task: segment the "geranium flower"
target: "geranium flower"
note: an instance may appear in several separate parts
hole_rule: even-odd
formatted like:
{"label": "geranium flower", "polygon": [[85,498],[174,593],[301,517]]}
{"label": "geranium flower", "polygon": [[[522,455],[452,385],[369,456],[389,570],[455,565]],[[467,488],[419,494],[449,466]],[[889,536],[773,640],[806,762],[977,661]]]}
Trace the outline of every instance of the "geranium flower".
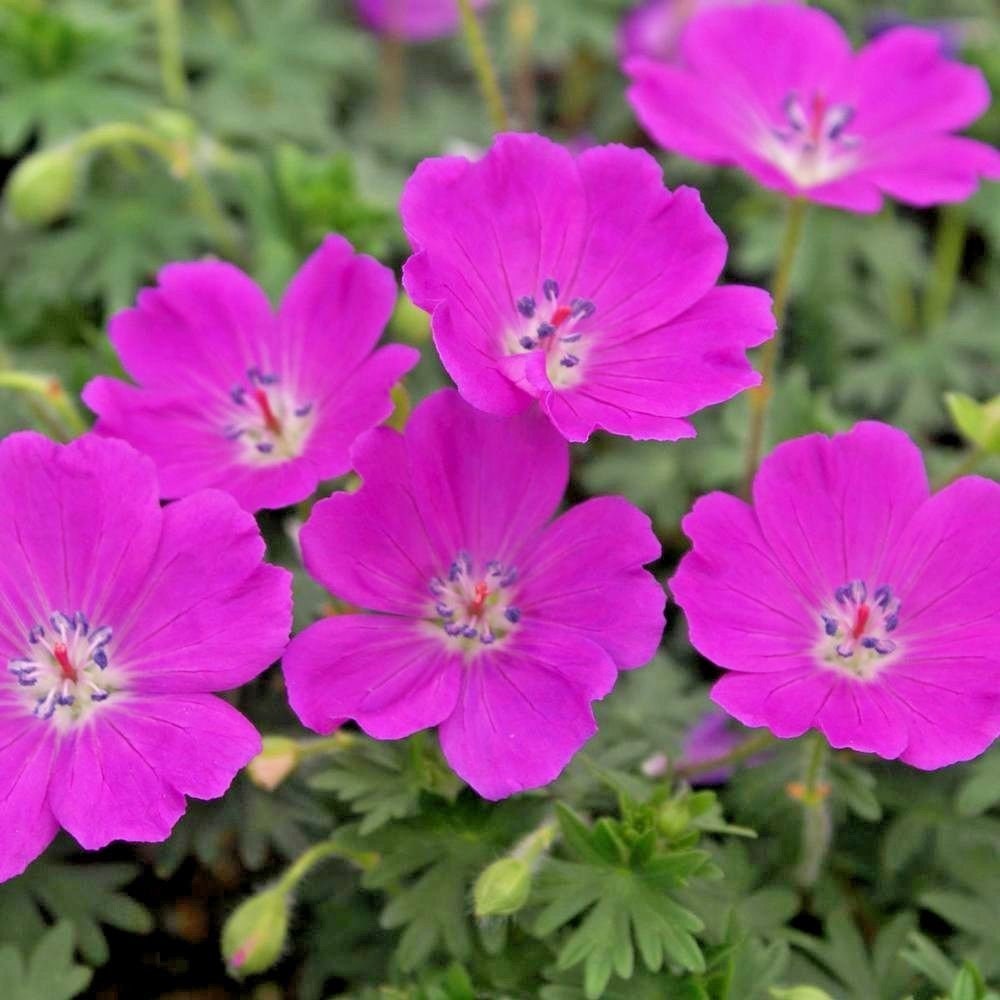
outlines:
{"label": "geranium flower", "polygon": [[907,27],[888,31],[855,54],[845,33],[829,14],[799,4],[763,4],[706,11],[692,20],[683,35],[681,65],[673,66],[645,58],[629,59],[624,68],[634,81],[628,96],[643,126],[663,147],[704,162],[740,166],[764,186],[817,202],[861,212],[878,211],[884,194],[918,206],[968,199],[982,177],[1000,178],[1000,153],[985,144],[951,134],[979,118],[989,104],[989,90],[980,71],[945,58],[936,32]]}
{"label": "geranium flower", "polygon": [[290,574],[262,562],[264,545],[253,518],[224,493],[206,490],[161,509],[153,464],[123,442],[88,436],[63,447],[33,433],[17,433],[0,442],[0,716],[0,881],[20,873],[64,827],[84,848],[97,849],[117,839],[145,842],[164,840],[185,809],[185,796],[207,800],[224,794],[236,773],[261,749],[255,727],[226,702],[210,694],[248,682],[281,655],[291,623]]}
{"label": "geranium flower", "polygon": [[861,423],[848,433],[829,438],[815,434],[783,444],[764,460],[753,484],[753,506],[720,492],[701,498],[682,524],[694,547],[684,558],[669,587],[686,614],[692,643],[706,657],[730,671],[713,687],[712,698],[747,726],[766,726],[778,737],[794,737],[818,728],[831,743],[931,770],[982,754],[1000,732],[1000,485],[981,477],[965,477],[931,496],[919,449],[901,432],[880,423]]}
{"label": "geranium flower", "polygon": [[404,286],[415,303],[432,314],[433,337],[443,362],[465,399],[480,409],[509,416],[536,400],[566,439],[583,442],[596,427],[635,438],[671,440],[695,435],[687,416],[705,406],[725,400],[761,380],[746,361],[744,350],[767,339],[775,329],[768,295],[757,289],[738,286],[715,287],[726,257],[726,242],[693,189],[666,190],[658,163],[644,151],[613,145],[589,149],[575,159],[563,148],[537,135],[505,134],[478,163],[455,157],[424,160],[406,185],[400,205],[405,229],[416,251],[404,268]]}
{"label": "geranium flower", "polygon": [[330,235],[302,267],[289,286],[276,316],[262,290],[235,266],[214,260],[168,264],[158,274],[158,287],[140,292],[136,307],[121,312],[111,320],[110,337],[125,369],[138,386],[99,376],[84,387],[83,400],[98,416],[96,432],[125,439],[155,460],[164,497],[173,499],[209,486],[227,490],[248,510],[280,507],[304,500],[324,480],[350,471],[349,448],[356,436],[383,421],[392,412],[391,386],[417,363],[419,353],[399,344],[373,350],[394,307],[397,289],[391,271],[369,257],[355,254],[346,239]]}
{"label": "geranium flower", "polygon": [[325,734],[349,717],[376,739],[397,739],[437,725],[443,753],[456,772],[486,798],[496,799],[552,781],[596,728],[590,704],[610,692],[619,669],[639,667],[651,660],[663,631],[664,592],[643,566],[661,554],[647,516],[619,496],[585,501],[552,521],[568,480],[568,447],[537,410],[504,420],[472,409],[452,390],[441,390],[416,407],[403,434],[381,427],[360,438],[352,456],[364,483],[356,494],[339,493],[317,504],[300,534],[305,563],[312,576],[346,602],[377,613],[327,617],[294,638],[283,661],[290,702],[304,725]]}
{"label": "geranium flower", "polygon": [[[362,22],[377,33],[396,36],[412,41],[425,41],[449,35],[455,32],[459,26],[460,16],[458,0],[355,0],[355,4]],[[473,9],[482,10],[493,0],[472,0]]]}

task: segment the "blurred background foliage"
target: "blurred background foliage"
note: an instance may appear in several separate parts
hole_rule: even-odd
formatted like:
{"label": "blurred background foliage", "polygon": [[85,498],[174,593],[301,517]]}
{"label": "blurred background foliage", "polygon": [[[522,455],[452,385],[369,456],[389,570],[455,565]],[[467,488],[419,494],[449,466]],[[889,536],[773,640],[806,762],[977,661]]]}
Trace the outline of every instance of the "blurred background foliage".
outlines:
{"label": "blurred background foliage", "polygon": [[[836,754],[822,811],[834,832],[830,859],[817,885],[803,893],[794,874],[803,804],[786,791],[802,770],[802,746],[782,745],[763,767],[741,769],[716,797],[645,774],[641,764],[660,753],[675,761],[685,732],[705,712],[711,670],[692,653],[673,612],[663,652],[651,667],[625,677],[599,712],[602,730],[553,788],[493,807],[477,801],[445,768],[430,737],[377,745],[353,735],[302,743],[274,672],[238,694],[239,706],[270,734],[268,765],[218,803],[194,804],[168,843],[83,856],[66,840],[0,893],[0,995],[6,1000],[57,1000],[74,996],[438,1000],[508,997],[712,1000],[985,1000],[1000,981],[1000,751],[934,776]],[[395,209],[402,183],[421,157],[484,147],[491,133],[460,37],[411,46],[364,31],[348,0],[0,0],[0,433],[31,425],[65,436],[81,423],[74,398],[88,377],[117,368],[103,331],[107,322],[166,261],[215,255],[236,261],[276,296],[302,260],[331,229],[398,270],[408,251]],[[771,442],[873,416],[903,426],[921,445],[938,480],[972,467],[997,474],[1000,433],[996,390],[999,383],[1000,187],[988,187],[966,204],[922,213],[894,205],[872,218],[813,209],[796,269],[784,362],[768,434]],[[627,106],[616,57],[616,28],[629,0],[496,0],[483,19],[517,128],[538,130],[579,149],[594,142],[646,143]],[[738,486],[747,405],[744,398],[698,415],[699,438],[669,446],[600,437],[575,452],[573,497],[620,491],[650,512],[665,546],[664,577],[684,547],[678,521],[699,493]],[[765,284],[775,263],[781,203],[740,176],[659,153],[668,185],[695,184],[732,244],[727,279]],[[978,63],[1000,90],[1000,23],[993,0],[913,0],[896,11],[914,20],[959,24],[963,58]],[[228,977],[218,944],[220,927],[240,901],[263,888],[260,906],[240,918],[280,932],[267,971],[239,983]],[[327,598],[297,569],[293,543],[296,511],[263,516],[273,558],[296,568],[299,626],[320,613]],[[418,399],[445,381],[431,348],[426,317],[401,299],[388,336],[421,346],[425,359],[406,387]],[[859,42],[880,10],[866,0],[825,2]],[[472,900],[477,877],[496,859],[507,859],[490,897]],[[974,128],[988,142],[1000,138],[1000,112],[995,107]],[[286,884],[280,873],[305,854],[304,875]]]}

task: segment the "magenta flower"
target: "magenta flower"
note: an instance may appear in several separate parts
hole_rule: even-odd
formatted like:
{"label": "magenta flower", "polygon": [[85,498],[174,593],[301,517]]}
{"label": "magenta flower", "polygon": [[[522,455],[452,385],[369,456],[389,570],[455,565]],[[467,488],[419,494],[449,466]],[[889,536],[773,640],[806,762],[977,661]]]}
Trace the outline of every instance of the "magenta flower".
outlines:
{"label": "magenta flower", "polygon": [[664,147],[701,161],[739,166],[768,188],[861,213],[879,210],[884,194],[918,206],[965,200],[975,191],[980,177],[1000,178],[1000,153],[985,144],[951,134],[975,121],[989,105],[989,91],[980,71],[945,58],[937,33],[905,27],[887,32],[854,54],[845,33],[828,14],[796,3],[762,4],[739,8],[726,7],[702,13],[689,24],[682,41],[682,65],[674,66],[643,58],[629,59],[625,68],[634,80],[628,96],[645,128]]}
{"label": "magenta flower", "polygon": [[227,490],[248,510],[280,507],[306,499],[321,481],[350,470],[349,449],[357,435],[383,421],[392,411],[390,387],[418,362],[418,351],[398,344],[373,350],[395,304],[396,286],[391,272],[371,258],[355,254],[345,239],[330,235],[290,283],[276,316],[261,289],[237,267],[216,260],[171,264],[159,271],[157,288],[141,291],[136,307],[120,313],[111,320],[110,336],[125,369],[138,386],[100,376],[85,386],[83,401],[98,414],[96,432],[128,441],[155,461],[164,498],[176,498],[209,486]]}
{"label": "magenta flower", "polygon": [[[425,41],[449,35],[458,29],[460,18],[458,0],[355,0],[360,19],[372,30],[381,34],[392,35],[414,41]],[[473,9],[483,10],[492,0],[472,0]]]}
{"label": "magenta flower", "polygon": [[405,187],[401,205],[404,226],[416,251],[404,268],[404,284],[414,303],[432,313],[433,337],[443,362],[465,399],[480,409],[509,416],[535,400],[566,439],[583,442],[596,427],[635,438],[671,440],[695,435],[686,416],[759,383],[743,351],[767,339],[775,329],[768,295],[757,289],[738,286],[714,287],[726,258],[727,244],[693,189],[666,190],[658,163],[644,151],[614,145],[592,148],[574,159],[565,149],[537,135],[505,134],[478,163],[455,157],[423,161]]}
{"label": "magenta flower", "polygon": [[901,431],[870,421],[834,438],[812,435],[780,445],[762,464],[754,483],[752,506],[723,493],[702,497],[682,524],[693,544],[669,586],[687,616],[691,641],[702,654],[730,671],[713,687],[712,699],[747,726],[766,726],[779,737],[795,737],[814,727],[833,744],[931,769],[978,756],[1000,732],[1000,484],[967,476],[931,496],[920,452]]}
{"label": "magenta flower", "polygon": [[88,436],[63,447],[33,433],[17,433],[0,442],[0,655],[6,668],[0,681],[0,788],[0,882],[18,874],[45,849],[61,825],[89,850],[118,839],[144,842],[164,840],[185,808],[185,796],[207,800],[224,794],[236,773],[260,750],[260,739],[252,724],[212,693],[248,682],[282,654],[291,623],[290,577],[286,571],[263,563],[264,545],[254,520],[226,494],[207,490],[161,509],[153,464],[123,442]]}
{"label": "magenta flower", "polygon": [[325,734],[349,717],[376,739],[397,739],[437,725],[443,753],[456,772],[486,798],[497,799],[552,781],[596,729],[590,703],[610,692],[619,670],[642,666],[653,657],[663,630],[664,590],[642,566],[661,554],[646,515],[620,497],[602,497],[581,504],[552,521],[568,481],[568,447],[536,410],[506,420],[473,410],[452,390],[440,390],[414,409],[404,435],[383,427],[363,436],[354,449],[354,462],[365,483],[357,494],[339,493],[317,504],[301,535],[305,563],[312,576],[346,602],[378,613],[327,617],[294,638],[283,661],[291,706],[306,726]]}

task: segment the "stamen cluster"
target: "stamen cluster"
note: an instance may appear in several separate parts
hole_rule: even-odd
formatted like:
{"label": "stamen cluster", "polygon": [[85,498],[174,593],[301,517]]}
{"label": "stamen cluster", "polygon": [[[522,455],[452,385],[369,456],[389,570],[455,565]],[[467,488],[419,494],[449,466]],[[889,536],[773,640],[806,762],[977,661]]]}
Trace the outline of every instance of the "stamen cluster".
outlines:
{"label": "stamen cluster", "polygon": [[582,362],[582,353],[579,345],[585,333],[577,328],[578,324],[593,315],[596,310],[594,303],[587,299],[573,298],[569,304],[560,304],[560,286],[556,280],[550,277],[543,281],[541,302],[531,295],[521,296],[516,303],[517,310],[523,320],[520,329],[512,332],[508,338],[508,351],[513,354],[541,350],[546,353],[546,367],[550,382],[557,386],[568,384],[575,379],[568,373]]}
{"label": "stamen cluster", "polygon": [[222,430],[228,440],[243,441],[245,448],[244,459],[257,463],[280,462],[300,455],[306,438],[314,423],[314,403],[297,401],[288,387],[282,386],[278,375],[261,371],[257,366],[247,370],[245,383],[239,383],[230,390],[230,399],[238,409],[230,410],[229,421]]}
{"label": "stamen cluster", "polygon": [[466,551],[456,556],[444,578],[436,577],[430,581],[429,590],[434,599],[433,615],[448,636],[469,641],[465,647],[470,650],[475,648],[473,640],[484,645],[490,645],[507,635],[520,620],[522,612],[512,601],[511,589],[517,581],[517,570],[513,567],[506,567],[494,560],[486,563],[481,573],[476,573],[473,559]]}
{"label": "stamen cluster", "polygon": [[880,659],[895,651],[896,643],[887,636],[898,627],[901,603],[888,586],[878,586],[868,600],[868,588],[864,581],[857,579],[835,589],[833,605],[820,615],[826,640],[823,645],[823,657],[826,662],[866,679],[872,677],[878,671]]}
{"label": "stamen cluster", "polygon": [[31,628],[27,636],[29,655],[10,659],[8,668],[20,687],[33,689],[36,696],[34,714],[41,719],[51,719],[60,707],[70,709],[74,718],[78,717],[88,703],[99,703],[107,700],[111,692],[105,682],[98,684],[96,680],[109,666],[107,647],[113,636],[111,628],[107,626],[92,628],[85,613],[79,610],[70,615],[57,611],[49,615],[49,628],[39,624]]}

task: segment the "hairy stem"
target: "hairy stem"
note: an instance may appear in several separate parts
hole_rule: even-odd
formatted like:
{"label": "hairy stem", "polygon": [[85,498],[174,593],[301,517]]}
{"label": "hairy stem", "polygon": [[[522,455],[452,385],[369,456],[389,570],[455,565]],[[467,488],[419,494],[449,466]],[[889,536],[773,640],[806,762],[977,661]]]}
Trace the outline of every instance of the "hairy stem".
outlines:
{"label": "hairy stem", "polygon": [[832,824],[828,801],[828,790],[823,781],[828,749],[828,744],[821,733],[814,731],[807,746],[806,763],[800,797],[803,810],[803,817],[800,859],[795,878],[802,888],[810,888],[818,879],[832,840]]}
{"label": "hairy stem", "polygon": [[157,28],[157,35],[161,82],[167,102],[177,107],[183,107],[189,103],[189,90],[184,68],[181,25],[181,13],[179,0],[156,0],[155,9]]}
{"label": "hairy stem", "polygon": [[495,68],[488,49],[483,31],[470,0],[458,0],[464,37],[487,109],[495,131],[506,131],[509,127],[509,121],[503,96],[499,84]]}
{"label": "hairy stem", "polygon": [[777,741],[776,737],[766,729],[754,733],[741,743],[726,753],[714,757],[677,768],[674,774],[680,778],[688,778],[740,763],[759,753]]}
{"label": "hairy stem", "polygon": [[780,352],[780,342],[786,314],[793,266],[804,229],[808,201],[797,196],[789,201],[786,225],[772,286],[773,310],[777,325],[774,336],[762,346],[760,356],[761,385],[751,390],[749,395],[750,411],[745,463],[744,490],[748,496],[762,453],[768,408],[774,391],[773,384]]}
{"label": "hairy stem", "polygon": [[931,277],[925,292],[923,303],[923,318],[926,331],[932,330],[946,318],[953,298],[958,279],[967,232],[968,217],[965,205],[956,204],[941,206],[935,244]]}

